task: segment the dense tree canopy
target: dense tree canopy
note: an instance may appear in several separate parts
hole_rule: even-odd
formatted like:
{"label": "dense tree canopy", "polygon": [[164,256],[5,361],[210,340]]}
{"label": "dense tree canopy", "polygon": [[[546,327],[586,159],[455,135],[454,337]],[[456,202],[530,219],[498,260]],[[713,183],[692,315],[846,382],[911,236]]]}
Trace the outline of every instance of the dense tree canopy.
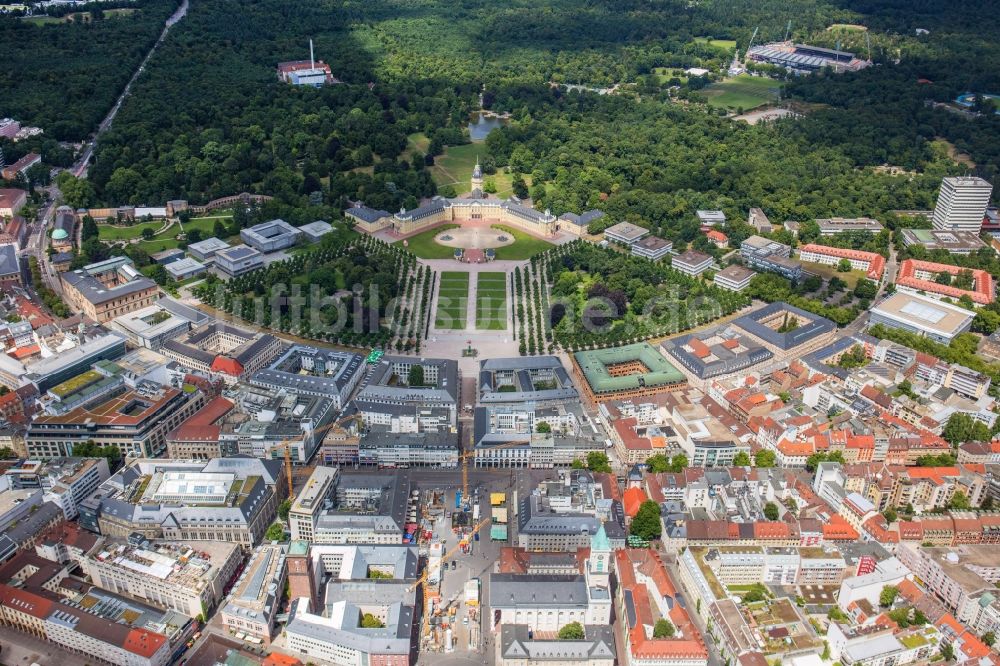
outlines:
{"label": "dense tree canopy", "polygon": [[[939,50],[952,58],[962,44],[949,36],[933,48],[911,36],[872,34],[880,67],[841,77],[812,77],[790,84],[790,95],[827,104],[801,120],[749,126],[676,103],[662,91],[646,90],[644,82],[655,68],[701,65],[717,71],[732,53],[703,37],[731,39],[744,46],[754,27],[761,26],[760,41],[781,38],[787,18],[795,19],[793,37],[829,46],[864,47],[863,41],[825,30],[833,22],[863,22],[869,7],[845,9],[825,0],[739,2],[648,0],[582,5],[570,0],[519,1],[502,5],[481,0],[430,0],[401,13],[391,0],[355,4],[258,2],[249,5],[221,0],[193,4],[145,70],[111,131],[102,138],[92,173],[96,199],[109,203],[150,203],[178,197],[199,201],[244,190],[265,192],[297,206],[314,194],[337,207],[354,198],[388,210],[412,206],[436,190],[427,168],[444,146],[463,142],[467,114],[480,105],[512,113],[512,123],[490,135],[485,162],[515,171],[515,188],[557,213],[601,205],[612,220],[629,219],[650,227],[679,244],[705,244],[691,215],[696,208],[720,208],[740,220],[749,206],[761,206],[775,219],[803,219],[825,215],[879,215],[890,210],[930,207],[939,177],[952,170],[945,151],[931,141],[941,135],[989,163],[995,142],[963,127],[972,124],[947,112],[923,107],[923,97],[905,94],[906,109],[890,115],[884,85],[905,81],[912,88],[912,72],[890,65],[892,45],[915,61]],[[289,87],[275,80],[275,62],[304,57],[308,37],[344,84],[318,90]],[[583,95],[548,85],[554,81],[596,86],[635,82],[639,88],[622,95]],[[861,168],[887,162],[919,170],[915,177],[901,178]],[[902,139],[885,141],[887,115],[902,128]],[[419,132],[430,140],[426,156],[407,140]],[[929,9],[925,24],[932,29],[946,19]],[[888,25],[900,19],[882,11],[876,19]],[[879,116],[864,110],[881,103]],[[153,16],[153,5],[137,16]],[[62,26],[30,26],[62,31]]]}
{"label": "dense tree canopy", "polygon": [[[13,16],[0,15],[0,61],[5,65],[0,70],[0,117],[13,117],[23,124],[40,126],[50,138],[60,140],[79,140],[85,138],[103,118],[163,29],[164,21],[180,4],[178,0],[138,0],[137,4],[123,3],[136,11],[121,16],[105,10],[100,20],[77,20],[45,24],[39,24]],[[90,7],[84,6],[82,10],[85,14]],[[115,3],[106,3],[109,10]]]}
{"label": "dense tree canopy", "polygon": [[660,518],[660,507],[654,500],[646,500],[640,506],[636,515],[632,519],[629,529],[629,533],[644,540],[652,540],[659,539],[662,531],[662,524]]}

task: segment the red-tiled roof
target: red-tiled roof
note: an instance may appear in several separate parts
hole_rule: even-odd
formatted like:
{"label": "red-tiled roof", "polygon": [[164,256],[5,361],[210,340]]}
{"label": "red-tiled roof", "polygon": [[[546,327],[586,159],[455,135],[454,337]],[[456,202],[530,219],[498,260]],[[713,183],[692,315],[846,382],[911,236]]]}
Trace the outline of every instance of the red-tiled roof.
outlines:
{"label": "red-tiled roof", "polygon": [[828,256],[864,261],[868,262],[867,277],[876,280],[880,280],[885,268],[885,259],[882,255],[875,253],[844,248],[831,247],[815,244],[806,244],[800,248],[800,253],[811,252]]}
{"label": "red-tiled roof", "polygon": [[898,591],[903,597],[912,603],[915,603],[924,597],[924,592],[914,583],[908,579],[904,579],[897,584]]}
{"label": "red-tiled roof", "polygon": [[222,428],[216,424],[234,408],[234,403],[225,398],[219,396],[214,398],[168,435],[168,440],[185,441],[217,441]]}
{"label": "red-tiled roof", "polygon": [[262,663],[262,666],[302,666],[302,662],[295,657],[287,655],[281,653],[273,652],[266,657]]}
{"label": "red-tiled roof", "polygon": [[23,359],[40,353],[40,346],[36,344],[16,348],[7,354],[16,359]]}
{"label": "red-tiled roof", "polygon": [[[900,285],[927,292],[958,298],[964,295],[968,295],[974,303],[987,304],[993,302],[995,286],[993,276],[986,271],[979,269],[969,269],[961,267],[913,259],[908,259],[901,262],[896,282]],[[942,285],[932,280],[923,279],[916,277],[916,272],[943,273],[957,275],[964,270],[968,270],[972,273],[974,282],[974,289],[970,290],[961,289],[950,285]]]}
{"label": "red-tiled roof", "polygon": [[39,619],[46,619],[57,605],[52,601],[31,592],[4,584],[0,584],[0,602],[6,609],[23,613]]}
{"label": "red-tiled roof", "polygon": [[791,530],[788,524],[778,521],[768,521],[766,522],[758,522],[754,523],[754,537],[757,539],[785,539],[789,538],[791,534]]}
{"label": "red-tiled roof", "polygon": [[898,528],[901,540],[914,541],[922,541],[923,537],[923,530],[922,523],[918,521],[898,521]]}
{"label": "red-tiled roof", "polygon": [[17,312],[26,320],[31,324],[33,330],[49,324],[53,324],[53,319],[50,317],[32,301],[28,300],[22,296],[17,296],[16,300],[17,304]]}
{"label": "red-tiled roof", "polygon": [[807,456],[812,455],[815,451],[812,443],[806,442],[792,442],[783,438],[777,445],[778,450],[785,456]]}
{"label": "red-tiled roof", "polygon": [[622,441],[624,446],[628,450],[652,450],[652,443],[649,438],[639,437],[635,432],[634,428],[637,424],[637,419],[633,417],[625,419],[621,419],[614,421],[614,429]]}
{"label": "red-tiled roof", "polygon": [[96,544],[98,537],[90,532],[82,529],[75,523],[68,523],[64,522],[56,525],[49,529],[46,533],[42,535],[41,543],[60,543],[67,546],[78,548],[85,551],[90,550]]}
{"label": "red-tiled roof", "polygon": [[708,655],[702,636],[684,608],[674,599],[669,611],[669,619],[677,630],[675,637],[662,639],[648,638],[645,627],[654,625],[657,619],[650,598],[650,591],[644,583],[639,583],[636,570],[652,581],[658,596],[676,598],[677,590],[658,555],[650,549],[623,549],[615,552],[617,573],[621,587],[631,592],[636,618],[635,626],[625,628],[630,651],[635,659],[707,659]]}
{"label": "red-tiled roof", "polygon": [[242,375],[244,368],[239,362],[231,358],[223,356],[217,356],[210,367],[213,372],[219,372],[238,377]]}
{"label": "red-tiled roof", "polygon": [[634,486],[624,491],[623,503],[625,512],[629,517],[634,517],[637,513],[642,503],[648,499],[646,493],[639,487]]}
{"label": "red-tiled roof", "polygon": [[697,338],[693,337],[688,341],[688,346],[691,347],[693,354],[699,358],[705,358],[711,354],[709,347],[702,341]]}
{"label": "red-tiled roof", "polygon": [[824,540],[835,541],[856,541],[860,535],[842,516],[835,514],[822,526],[822,531]]}
{"label": "red-tiled roof", "polygon": [[129,632],[122,647],[130,652],[145,658],[150,658],[157,652],[166,641],[166,637],[164,635],[146,630],[133,628]]}
{"label": "red-tiled roof", "polygon": [[901,540],[898,533],[888,529],[888,525],[884,517],[879,514],[875,514],[862,525],[868,534],[881,543],[897,543]]}
{"label": "red-tiled roof", "polygon": [[847,448],[852,449],[875,449],[875,435],[857,435],[850,433],[847,437]]}

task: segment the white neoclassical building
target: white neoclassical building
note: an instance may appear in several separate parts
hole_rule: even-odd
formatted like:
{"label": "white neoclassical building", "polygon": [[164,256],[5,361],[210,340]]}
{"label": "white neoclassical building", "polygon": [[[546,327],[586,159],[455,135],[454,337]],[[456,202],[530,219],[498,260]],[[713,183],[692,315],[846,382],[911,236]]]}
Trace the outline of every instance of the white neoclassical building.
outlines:
{"label": "white neoclassical building", "polygon": [[602,525],[591,540],[591,550],[584,575],[548,574],[491,574],[489,598],[493,615],[493,626],[496,631],[503,625],[526,625],[532,632],[556,632],[568,623],[577,622],[583,625],[605,625],[610,622],[612,602],[609,583],[612,557],[612,548]]}

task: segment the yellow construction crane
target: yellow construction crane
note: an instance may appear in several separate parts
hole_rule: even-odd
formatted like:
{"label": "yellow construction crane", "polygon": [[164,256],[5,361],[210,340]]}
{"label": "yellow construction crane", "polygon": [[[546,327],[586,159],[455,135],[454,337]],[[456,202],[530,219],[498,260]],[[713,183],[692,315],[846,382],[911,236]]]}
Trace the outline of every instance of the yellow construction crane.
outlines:
{"label": "yellow construction crane", "polygon": [[[280,449],[283,455],[286,477],[288,488],[288,499],[294,499],[292,466],[290,453],[292,438],[285,437],[282,441],[275,449]],[[361,412],[355,412],[317,429],[313,433],[314,436],[331,429],[336,428],[349,421],[361,419]]]}
{"label": "yellow construction crane", "polygon": [[[469,439],[469,451],[459,454],[459,462],[461,466],[462,478],[462,496],[463,502],[467,501],[468,495],[468,466],[469,460],[475,458],[476,452],[473,447],[473,434],[470,430]],[[514,442],[494,446],[484,447],[483,451],[497,450],[520,447],[525,444],[522,442]]]}
{"label": "yellow construction crane", "polygon": [[[472,537],[486,525],[491,522],[491,518],[484,518],[471,529],[467,537],[460,540],[459,544],[449,550],[440,557],[442,563],[450,558],[463,547],[468,540],[468,537]],[[408,589],[412,591],[425,582],[430,572],[427,569]]]}
{"label": "yellow construction crane", "polygon": [[[431,613],[430,604],[430,587],[426,584],[430,573],[429,567],[421,575],[408,589],[411,592],[421,585],[423,585],[423,613],[421,637],[426,636],[429,630],[429,626]],[[442,568],[445,561],[451,557],[467,543],[478,531],[491,522],[491,518],[485,518],[473,527],[467,536],[460,540],[459,544],[448,551],[441,556],[441,560]]]}

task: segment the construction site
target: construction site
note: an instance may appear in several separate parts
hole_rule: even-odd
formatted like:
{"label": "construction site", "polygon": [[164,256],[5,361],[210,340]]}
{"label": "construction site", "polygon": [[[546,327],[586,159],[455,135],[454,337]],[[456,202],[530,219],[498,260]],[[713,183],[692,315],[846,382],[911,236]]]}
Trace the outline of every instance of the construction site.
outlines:
{"label": "construction site", "polygon": [[500,549],[508,543],[508,505],[513,504],[511,480],[505,474],[475,475],[477,480],[470,485],[469,468],[474,452],[461,455],[461,488],[447,483],[437,487],[414,491],[403,543],[416,544],[425,568],[418,582],[423,592],[423,612],[419,634],[420,651],[429,653],[478,652],[484,649],[483,641],[488,639],[489,631],[484,631],[481,622],[482,610],[489,600],[483,598],[483,580],[499,557]]}

